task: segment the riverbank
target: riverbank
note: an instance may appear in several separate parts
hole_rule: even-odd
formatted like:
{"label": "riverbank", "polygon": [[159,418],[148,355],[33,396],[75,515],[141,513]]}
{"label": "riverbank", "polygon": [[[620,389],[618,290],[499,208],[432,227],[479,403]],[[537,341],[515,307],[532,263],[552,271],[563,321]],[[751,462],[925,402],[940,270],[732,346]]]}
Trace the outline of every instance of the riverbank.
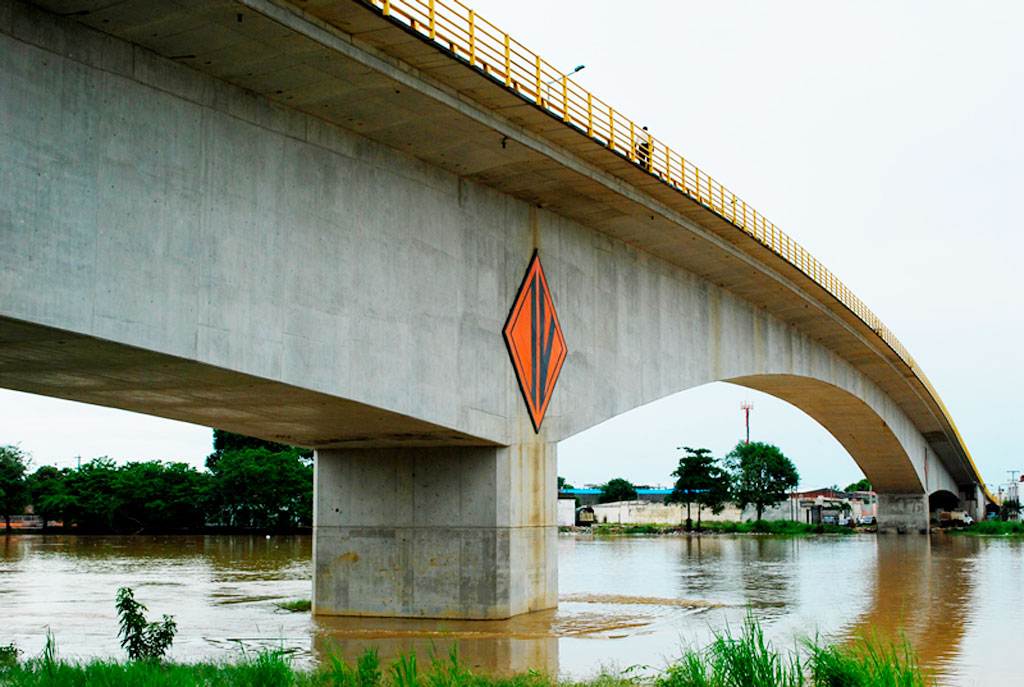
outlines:
{"label": "riverbank", "polygon": [[1024,522],[1018,521],[1010,521],[986,520],[961,528],[950,528],[948,531],[953,533],[982,536],[1009,536],[1024,537]]}
{"label": "riverbank", "polygon": [[155,527],[138,530],[119,531],[110,529],[51,526],[46,528],[21,526],[13,527],[10,532],[5,532],[0,524],[0,535],[7,536],[29,535],[36,536],[69,535],[89,537],[130,536],[146,537],[152,536],[308,536],[312,534],[312,526],[299,526],[287,528],[236,527],[216,525],[185,528],[167,528]]}
{"label": "riverbank", "polygon": [[235,663],[180,664],[155,661],[102,661],[72,662],[59,660],[52,639],[40,657],[21,661],[14,647],[0,647],[0,685],[11,687],[87,687],[94,684],[109,687],[521,687],[628,687],[642,683],[656,687],[703,687],[740,685],[747,687],[831,687],[837,685],[897,685],[901,687],[924,687],[935,683],[918,665],[917,657],[907,645],[864,639],[849,645],[825,645],[817,639],[805,641],[794,649],[779,649],[766,639],[757,623],[749,617],[737,636],[727,631],[702,650],[687,650],[664,670],[643,679],[633,675],[633,668],[618,672],[601,671],[581,681],[564,681],[532,670],[508,677],[475,674],[459,661],[456,646],[445,656],[418,657],[415,653],[403,654],[389,666],[382,665],[376,649],[367,649],[353,665],[332,655],[316,670],[295,669],[285,653],[269,651],[248,654]]}
{"label": "riverbank", "polygon": [[604,536],[627,535],[675,535],[759,534],[778,535],[812,535],[823,534],[846,535],[858,533],[875,533],[875,528],[854,528],[831,525],[815,525],[785,520],[775,521],[735,522],[703,522],[699,528],[695,523],[689,531],[683,525],[599,523],[586,527],[560,527],[559,532]]}

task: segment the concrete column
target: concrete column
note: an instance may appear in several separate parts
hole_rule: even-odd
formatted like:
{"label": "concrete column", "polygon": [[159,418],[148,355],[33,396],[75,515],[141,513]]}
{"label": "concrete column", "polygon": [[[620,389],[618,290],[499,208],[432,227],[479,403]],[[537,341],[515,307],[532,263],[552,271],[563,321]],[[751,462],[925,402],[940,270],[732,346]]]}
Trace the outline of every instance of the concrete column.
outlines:
{"label": "concrete column", "polygon": [[919,533],[926,534],[929,530],[927,495],[921,494],[878,494],[877,513],[878,533]]}
{"label": "concrete column", "polygon": [[981,485],[970,485],[961,490],[961,507],[974,518],[975,522],[979,522],[985,519],[985,494]]}
{"label": "concrete column", "polygon": [[557,543],[556,444],[537,443],[510,447],[432,447],[328,450],[316,452],[313,612],[324,615],[497,619],[557,606]]}

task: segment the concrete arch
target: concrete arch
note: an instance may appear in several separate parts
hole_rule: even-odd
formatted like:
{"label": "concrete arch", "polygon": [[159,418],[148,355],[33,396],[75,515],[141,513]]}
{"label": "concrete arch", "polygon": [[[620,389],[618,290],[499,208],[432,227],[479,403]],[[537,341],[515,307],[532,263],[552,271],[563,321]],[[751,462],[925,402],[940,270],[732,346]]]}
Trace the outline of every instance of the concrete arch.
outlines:
{"label": "concrete arch", "polygon": [[754,375],[754,376],[724,380],[769,394],[783,400],[800,409],[815,420],[839,441],[858,465],[876,490],[888,493],[912,493],[924,488],[904,445],[884,420],[865,402],[853,394],[834,385],[811,378],[788,375]]}
{"label": "concrete arch", "polygon": [[725,289],[628,246],[586,233],[554,216],[538,212],[538,225],[558,238],[543,256],[570,350],[545,429],[548,440],[559,441],[634,408],[710,382],[723,381],[762,391],[792,404],[816,420],[843,445],[880,493],[923,496],[930,488],[958,489],[917,426],[893,397],[886,393],[862,370],[798,328]]}
{"label": "concrete arch", "polygon": [[961,500],[960,496],[955,492],[944,489],[939,489],[930,493],[928,497],[928,506],[929,512],[933,512],[937,510],[952,510],[959,507]]}

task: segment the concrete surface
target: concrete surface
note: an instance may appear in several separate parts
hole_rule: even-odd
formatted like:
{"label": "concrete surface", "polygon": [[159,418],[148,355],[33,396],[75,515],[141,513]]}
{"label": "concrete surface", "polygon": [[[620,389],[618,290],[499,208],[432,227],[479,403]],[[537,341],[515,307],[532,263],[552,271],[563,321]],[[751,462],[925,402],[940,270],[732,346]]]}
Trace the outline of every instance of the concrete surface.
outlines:
{"label": "concrete surface", "polygon": [[559,527],[570,527],[575,525],[575,514],[576,504],[575,499],[559,498],[557,502],[557,523]]}
{"label": "concrete surface", "polygon": [[334,450],[318,451],[316,463],[313,610],[316,614],[495,619],[557,606],[556,494],[546,487],[556,481],[554,447],[533,443],[524,446],[502,447]]}
{"label": "concrete surface", "polygon": [[878,534],[927,534],[930,527],[927,503],[927,496],[922,494],[886,494],[878,493]]}

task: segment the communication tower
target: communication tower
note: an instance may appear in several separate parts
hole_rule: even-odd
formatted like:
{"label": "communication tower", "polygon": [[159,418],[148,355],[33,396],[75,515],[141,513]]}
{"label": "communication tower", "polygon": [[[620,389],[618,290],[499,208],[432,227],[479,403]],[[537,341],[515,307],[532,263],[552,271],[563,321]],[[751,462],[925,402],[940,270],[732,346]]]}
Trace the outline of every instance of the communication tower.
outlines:
{"label": "communication tower", "polygon": [[744,410],[745,415],[746,433],[746,439],[745,443],[749,444],[750,434],[750,425],[749,420],[750,416],[750,412],[753,407],[753,402],[745,401],[741,403],[741,409]]}

